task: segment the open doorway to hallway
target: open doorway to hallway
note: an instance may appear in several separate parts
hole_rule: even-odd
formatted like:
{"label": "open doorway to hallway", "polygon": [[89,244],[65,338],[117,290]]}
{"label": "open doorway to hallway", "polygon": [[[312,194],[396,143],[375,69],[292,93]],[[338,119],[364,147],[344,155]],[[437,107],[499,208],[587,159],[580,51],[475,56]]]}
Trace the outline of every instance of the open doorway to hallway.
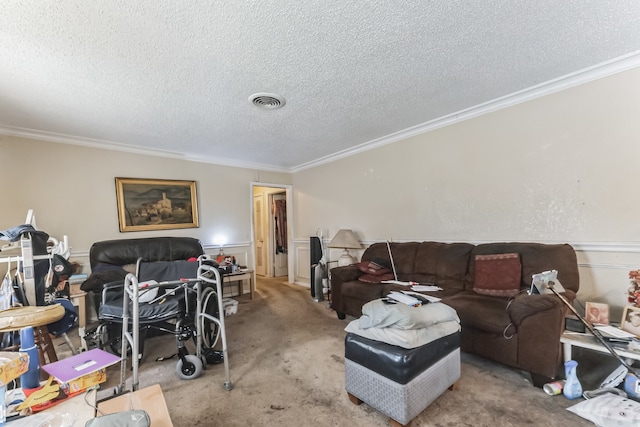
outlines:
{"label": "open doorway to hallway", "polygon": [[293,279],[293,267],[290,247],[292,225],[290,220],[291,204],[291,186],[256,183],[252,183],[252,236],[256,276],[268,278],[285,276],[290,283]]}

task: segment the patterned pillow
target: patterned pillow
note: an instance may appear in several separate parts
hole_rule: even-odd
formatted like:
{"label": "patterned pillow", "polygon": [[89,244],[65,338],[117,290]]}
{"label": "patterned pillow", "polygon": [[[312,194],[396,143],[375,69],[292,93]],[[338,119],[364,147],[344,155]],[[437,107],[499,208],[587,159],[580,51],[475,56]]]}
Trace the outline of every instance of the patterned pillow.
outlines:
{"label": "patterned pillow", "polygon": [[507,253],[505,254],[481,255],[475,255],[475,271],[473,289],[476,293],[485,295],[509,297],[517,295],[520,291],[522,266],[521,265],[519,253]]}

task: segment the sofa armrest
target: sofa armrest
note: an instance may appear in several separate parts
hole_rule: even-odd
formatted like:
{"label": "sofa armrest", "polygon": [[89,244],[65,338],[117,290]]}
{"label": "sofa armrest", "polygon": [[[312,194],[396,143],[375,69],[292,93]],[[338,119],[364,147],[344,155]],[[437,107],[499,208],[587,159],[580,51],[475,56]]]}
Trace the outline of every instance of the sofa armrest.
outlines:
{"label": "sofa armrest", "polygon": [[[533,315],[552,310],[560,310],[564,311],[566,308],[563,302],[554,294],[533,295],[523,294],[519,294],[509,303],[507,310],[513,323],[516,327],[520,326],[524,319]],[[567,291],[561,294],[570,302],[576,297],[574,291]]]}
{"label": "sofa armrest", "polygon": [[359,269],[355,266],[343,266],[331,269],[331,278],[332,284],[336,282],[341,283],[356,280],[362,274]]}
{"label": "sofa armrest", "polygon": [[[528,295],[522,294],[514,298],[507,310],[513,323],[517,329],[518,341],[518,364],[520,368],[529,371],[533,374],[547,378],[555,378],[561,365],[562,354],[560,339],[564,326],[563,320],[569,309],[558,296],[553,294],[535,295]],[[572,290],[561,294],[570,302],[575,298],[575,294]]]}

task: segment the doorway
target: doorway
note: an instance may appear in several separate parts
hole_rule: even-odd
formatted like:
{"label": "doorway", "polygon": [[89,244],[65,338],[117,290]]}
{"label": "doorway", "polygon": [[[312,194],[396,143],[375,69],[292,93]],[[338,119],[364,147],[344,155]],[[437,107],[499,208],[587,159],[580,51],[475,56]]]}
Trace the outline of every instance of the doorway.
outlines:
{"label": "doorway", "polygon": [[289,282],[293,282],[293,267],[291,245],[292,230],[291,211],[291,186],[256,183],[252,183],[252,246],[254,253],[256,275],[266,278],[286,276]]}

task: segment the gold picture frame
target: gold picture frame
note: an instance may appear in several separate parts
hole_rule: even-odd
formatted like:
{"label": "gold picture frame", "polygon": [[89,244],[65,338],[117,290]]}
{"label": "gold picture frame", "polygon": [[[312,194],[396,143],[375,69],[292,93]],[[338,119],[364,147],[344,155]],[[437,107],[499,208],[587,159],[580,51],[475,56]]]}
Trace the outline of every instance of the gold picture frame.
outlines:
{"label": "gold picture frame", "polygon": [[622,317],[620,328],[625,331],[633,334],[640,337],[640,308],[633,306],[625,306]]}
{"label": "gold picture frame", "polygon": [[127,178],[115,177],[119,224],[120,232],[145,231],[190,228],[198,228],[196,181],[155,179]]}

